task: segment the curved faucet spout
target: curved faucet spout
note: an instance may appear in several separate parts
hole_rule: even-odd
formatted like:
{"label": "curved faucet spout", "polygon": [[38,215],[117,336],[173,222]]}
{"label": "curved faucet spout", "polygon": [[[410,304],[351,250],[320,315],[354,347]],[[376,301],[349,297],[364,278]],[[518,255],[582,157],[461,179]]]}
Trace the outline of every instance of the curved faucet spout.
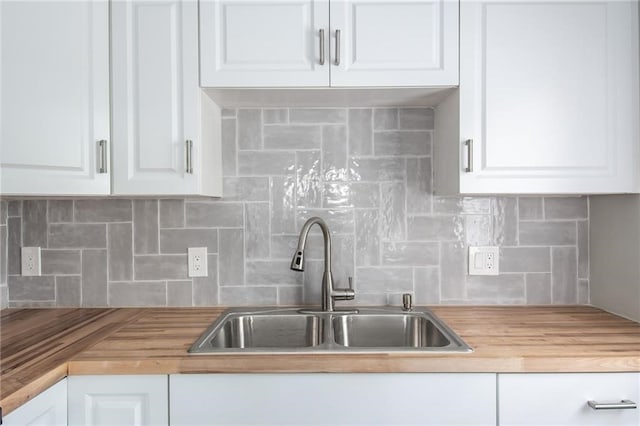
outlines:
{"label": "curved faucet spout", "polygon": [[297,271],[304,271],[304,256],[308,234],[311,228],[315,223],[319,226],[322,232],[324,240],[324,271],[322,283],[322,310],[327,311],[334,311],[334,302],[336,299],[343,300],[352,300],[355,296],[355,292],[351,289],[334,289],[331,268],[331,241],[330,232],[328,227],[324,220],[318,217],[312,217],[306,221],[301,230],[296,251],[291,262],[291,269]]}
{"label": "curved faucet spout", "polygon": [[294,254],[291,265],[291,270],[304,271],[304,251],[305,251],[308,234],[312,226],[316,224],[321,228],[324,240],[325,271],[331,271],[331,241],[330,232],[328,226],[324,220],[318,217],[312,217],[306,221],[301,230],[296,251]]}

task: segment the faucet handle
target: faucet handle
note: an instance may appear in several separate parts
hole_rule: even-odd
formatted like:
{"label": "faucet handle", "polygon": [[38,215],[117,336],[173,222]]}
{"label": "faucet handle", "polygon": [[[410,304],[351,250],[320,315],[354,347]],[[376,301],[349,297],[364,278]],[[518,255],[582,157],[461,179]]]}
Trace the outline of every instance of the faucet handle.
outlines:
{"label": "faucet handle", "polygon": [[355,292],[353,288],[353,277],[349,276],[348,279],[349,288],[337,288],[333,290],[332,298],[335,300],[353,300],[355,297]]}

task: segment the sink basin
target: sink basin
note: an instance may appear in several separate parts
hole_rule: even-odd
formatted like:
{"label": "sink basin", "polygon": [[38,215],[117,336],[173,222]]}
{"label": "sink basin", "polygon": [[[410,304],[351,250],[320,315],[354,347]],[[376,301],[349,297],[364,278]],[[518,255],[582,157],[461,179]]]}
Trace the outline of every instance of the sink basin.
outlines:
{"label": "sink basin", "polygon": [[337,344],[349,347],[374,348],[378,347],[407,348],[442,348],[451,345],[451,340],[435,325],[432,320],[421,315],[401,314],[373,314],[369,315],[341,315],[333,318],[334,337]]}
{"label": "sink basin", "polygon": [[316,346],[322,342],[321,321],[317,316],[309,315],[291,315],[283,314],[261,315],[249,315],[233,316],[223,323],[217,334],[210,339],[211,346],[221,348],[283,348]]}
{"label": "sink basin", "polygon": [[471,352],[471,348],[428,309],[419,309],[406,312],[396,308],[361,308],[331,312],[303,310],[296,308],[234,308],[226,311],[202,334],[189,350],[191,354],[282,352],[295,353],[312,352],[316,353],[383,352]]}

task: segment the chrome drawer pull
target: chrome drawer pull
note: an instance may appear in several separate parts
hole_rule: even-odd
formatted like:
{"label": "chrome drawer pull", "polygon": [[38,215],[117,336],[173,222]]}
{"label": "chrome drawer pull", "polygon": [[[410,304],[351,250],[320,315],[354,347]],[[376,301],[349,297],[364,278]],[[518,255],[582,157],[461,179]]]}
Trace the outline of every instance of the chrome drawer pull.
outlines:
{"label": "chrome drawer pull", "polygon": [[340,46],[341,30],[337,29],[336,31],[335,29],[335,60],[334,65],[339,67],[340,63],[340,57],[341,55],[340,50]]}
{"label": "chrome drawer pull", "polygon": [[191,140],[186,140],[186,173],[189,174],[193,174],[193,157],[192,159],[193,151],[193,141]]}
{"label": "chrome drawer pull", "polygon": [[464,142],[464,143],[467,148],[467,166],[464,171],[468,173],[473,172],[473,139],[469,139]]}
{"label": "chrome drawer pull", "polygon": [[107,166],[107,141],[105,140],[100,140],[98,141],[99,151],[99,164],[98,173],[100,174],[104,174],[108,173]]}
{"label": "chrome drawer pull", "polygon": [[590,400],[588,403],[589,407],[595,410],[623,409],[637,409],[637,404],[630,400],[622,400],[618,402],[607,402],[607,403]]}
{"label": "chrome drawer pull", "polygon": [[324,66],[325,62],[325,38],[324,33],[325,35],[325,30],[320,28],[319,33],[320,42],[319,49],[320,49],[319,56],[319,64]]}

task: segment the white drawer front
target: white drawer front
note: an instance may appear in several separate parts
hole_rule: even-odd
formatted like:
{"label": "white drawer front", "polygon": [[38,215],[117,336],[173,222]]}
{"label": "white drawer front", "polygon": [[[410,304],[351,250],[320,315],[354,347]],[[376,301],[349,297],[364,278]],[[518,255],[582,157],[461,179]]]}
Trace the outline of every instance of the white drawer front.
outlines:
{"label": "white drawer front", "polygon": [[640,426],[640,409],[593,410],[586,403],[590,400],[609,402],[624,400],[631,400],[638,403],[640,398],[640,373],[582,373],[578,374],[500,374],[498,381],[499,425],[600,425],[604,426],[621,425]]}

